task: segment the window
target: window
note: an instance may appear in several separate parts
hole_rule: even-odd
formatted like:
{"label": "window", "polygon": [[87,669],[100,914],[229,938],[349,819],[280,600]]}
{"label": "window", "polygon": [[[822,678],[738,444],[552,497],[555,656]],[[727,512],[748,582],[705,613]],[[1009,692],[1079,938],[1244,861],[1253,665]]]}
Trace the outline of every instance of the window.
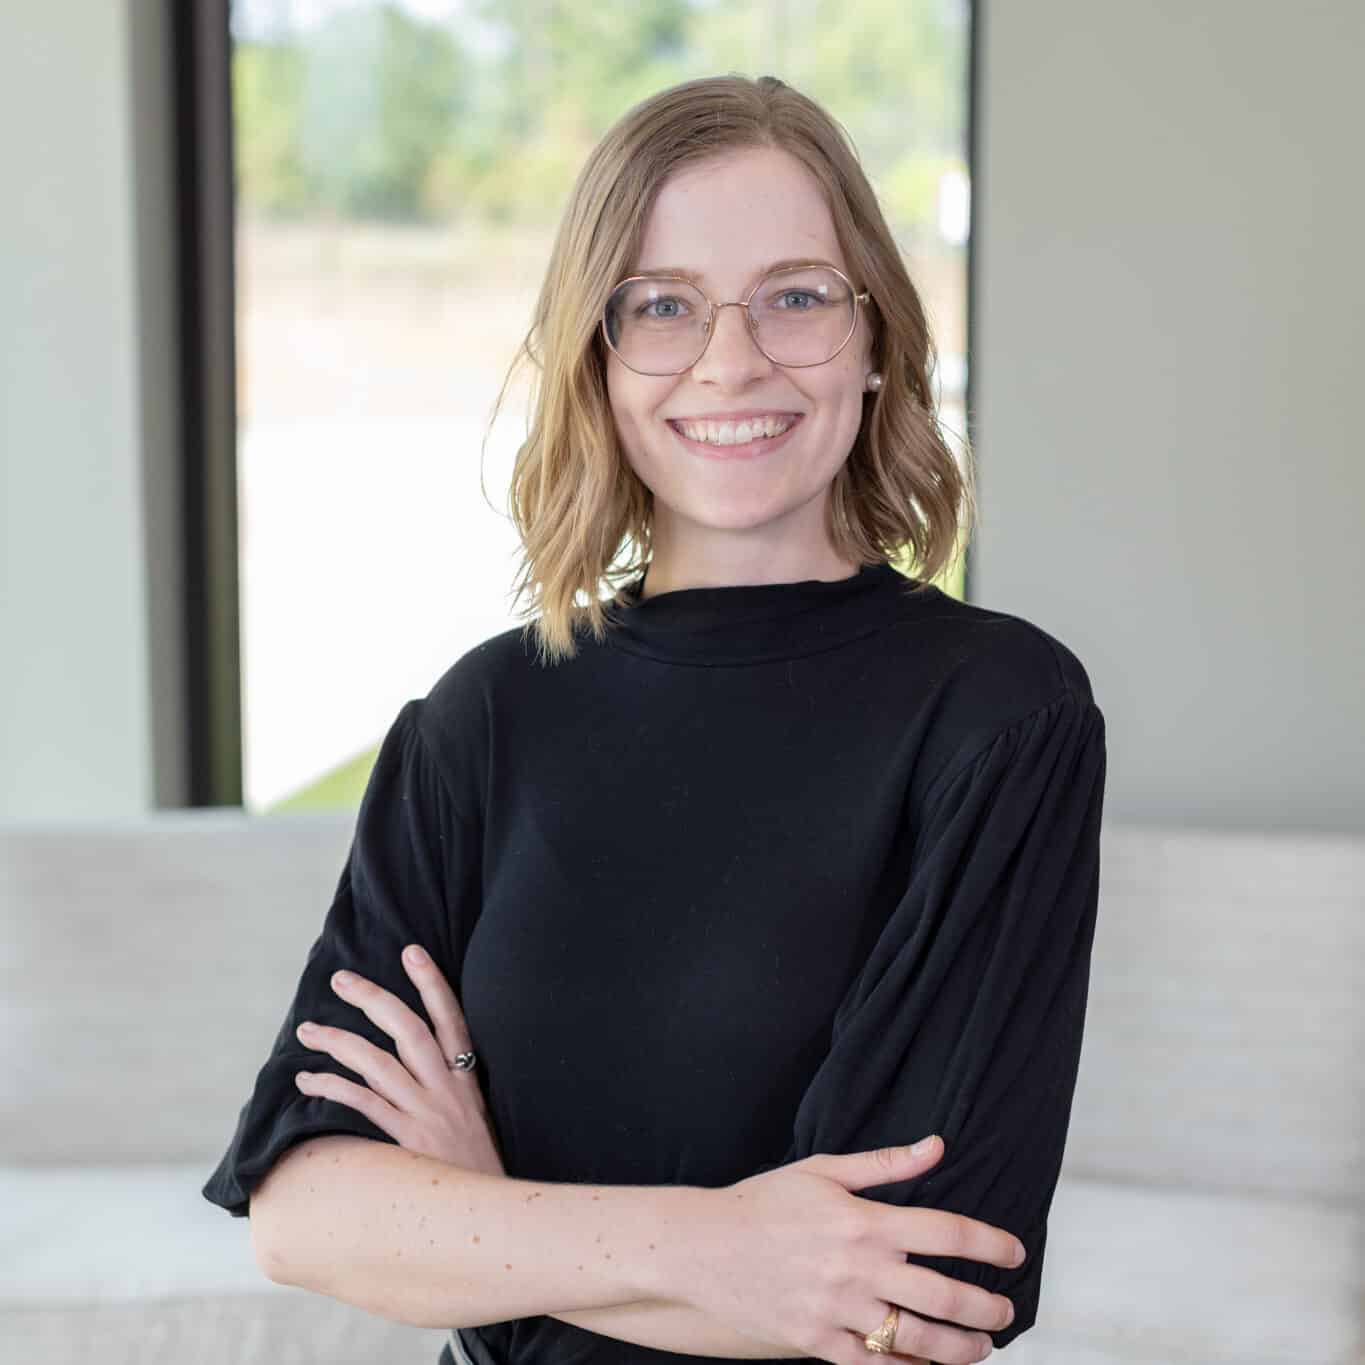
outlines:
{"label": "window", "polygon": [[483,449],[493,402],[528,322],[561,207],[589,148],[624,109],[667,84],[720,70],[778,74],[825,104],[852,134],[932,315],[948,437],[964,430],[969,9],[965,0],[652,0],[606,8],[592,0],[243,0],[230,6],[232,124],[235,168],[237,443],[245,805],[254,810],[354,803],[368,774],[376,742],[405,698],[424,693],[451,661],[479,640],[517,624],[510,595],[517,545],[504,505],[512,460],[525,428],[525,390],[510,389]]}

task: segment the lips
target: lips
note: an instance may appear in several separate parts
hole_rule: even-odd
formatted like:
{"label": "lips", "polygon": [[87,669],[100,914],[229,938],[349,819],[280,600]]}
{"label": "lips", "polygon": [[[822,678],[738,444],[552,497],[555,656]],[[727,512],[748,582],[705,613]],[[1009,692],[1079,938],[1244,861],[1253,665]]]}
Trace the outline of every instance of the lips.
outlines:
{"label": "lips", "polygon": [[725,443],[700,440],[690,437],[682,430],[675,419],[666,419],[678,440],[693,453],[715,460],[744,459],[763,456],[777,450],[790,440],[804,418],[804,414],[791,414],[792,419],[785,429],[772,436],[760,436],[741,443]]}
{"label": "lips", "polygon": [[688,440],[718,447],[742,446],[762,440],[771,440],[783,435],[800,421],[803,414],[768,412],[727,418],[667,419],[676,432]]}

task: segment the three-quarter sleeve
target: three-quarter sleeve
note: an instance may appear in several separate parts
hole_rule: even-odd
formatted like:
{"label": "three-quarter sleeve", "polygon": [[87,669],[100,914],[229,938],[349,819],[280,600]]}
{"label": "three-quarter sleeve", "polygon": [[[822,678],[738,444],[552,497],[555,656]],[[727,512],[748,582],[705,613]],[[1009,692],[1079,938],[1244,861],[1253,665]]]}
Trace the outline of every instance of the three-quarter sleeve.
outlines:
{"label": "three-quarter sleeve", "polygon": [[304,1138],[326,1133],[347,1133],[395,1143],[395,1139],[356,1110],[328,1098],[301,1093],[294,1080],[297,1071],[329,1072],[363,1085],[366,1081],[327,1053],[306,1048],[295,1033],[303,1020],[347,1029],[397,1056],[396,1043],[357,1007],[342,1000],[330,986],[336,970],[350,969],[391,991],[426,1019],[425,1007],[399,956],[409,942],[422,945],[456,989],[479,880],[476,823],[455,805],[447,778],[423,728],[421,699],[404,704],[384,738],[363,795],[345,863],[320,932],[309,951],[283,1022],[240,1115],[230,1146],[202,1190],[204,1197],[238,1217],[247,1215],[250,1194],[285,1149]]}
{"label": "three-quarter sleeve", "polygon": [[836,1012],[830,1050],[801,1099],[785,1164],[816,1153],[849,1153],[912,1143],[935,1132],[944,1138],[944,1155],[919,1178],[863,1190],[859,1195],[903,1207],[928,1207],[967,1215],[1015,1234],[1027,1249],[1024,1265],[1011,1270],[968,1259],[907,1253],[907,1261],[1010,1297],[1017,1313],[1009,1327],[989,1333],[999,1348],[1034,1324],[1039,1301],[1049,1211],[1061,1167],[1081,1049],[1098,900],[1100,830],[1106,762],[1104,718],[1091,697],[1070,690],[1007,728],[935,779],[913,811],[912,860],[906,891],[894,908],[870,956]]}

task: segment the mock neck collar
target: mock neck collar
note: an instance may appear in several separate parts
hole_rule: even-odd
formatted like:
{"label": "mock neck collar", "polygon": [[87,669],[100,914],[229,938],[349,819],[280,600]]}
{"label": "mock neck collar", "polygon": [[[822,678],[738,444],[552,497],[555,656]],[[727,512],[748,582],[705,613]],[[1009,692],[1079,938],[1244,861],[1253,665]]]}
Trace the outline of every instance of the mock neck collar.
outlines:
{"label": "mock neck collar", "polygon": [[834,581],[810,579],[788,582],[682,588],[640,598],[647,568],[620,589],[620,602],[608,604],[608,643],[625,651],[669,662],[704,665],[722,665],[790,659],[840,645],[888,625],[917,584],[887,562],[862,565],[856,574]]}

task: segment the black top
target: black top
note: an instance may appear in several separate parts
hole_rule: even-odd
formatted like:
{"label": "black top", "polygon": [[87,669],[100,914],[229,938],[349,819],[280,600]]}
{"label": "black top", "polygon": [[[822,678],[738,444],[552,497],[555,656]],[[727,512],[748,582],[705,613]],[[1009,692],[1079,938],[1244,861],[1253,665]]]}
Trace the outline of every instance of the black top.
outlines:
{"label": "black top", "polygon": [[[635,579],[603,645],[582,632],[576,659],[546,668],[519,627],[478,644],[398,713],[377,757],[339,883],[280,1030],[204,1196],[240,1217],[263,1174],[290,1143],[327,1131],[394,1141],[354,1110],[295,1088],[298,1069],[356,1074],[294,1037],[305,1017],[357,1032],[396,1054],[392,1040],[329,988],[333,971],[352,967],[425,1012],[398,956],[410,940],[425,944],[457,989],[479,1057],[478,1076],[510,1177],[572,1182],[720,1186],[818,1152],[845,1154],[942,1134],[946,1153],[925,1176],[862,1192],[861,1197],[965,1213],[1019,1236],[1029,1255],[1019,1270],[914,1253],[907,1260],[1011,1297],[1017,1317],[991,1339],[1001,1347],[1035,1322],[1050,1207],[1062,1161],[1081,1046],[1097,907],[1106,728],[1081,662],[1057,639],[1021,618],[963,603],[880,562],[842,580],[678,589],[641,600]],[[462,1330],[475,1359],[555,1365],[677,1365],[693,1357],[641,1348],[542,1316]]]}

